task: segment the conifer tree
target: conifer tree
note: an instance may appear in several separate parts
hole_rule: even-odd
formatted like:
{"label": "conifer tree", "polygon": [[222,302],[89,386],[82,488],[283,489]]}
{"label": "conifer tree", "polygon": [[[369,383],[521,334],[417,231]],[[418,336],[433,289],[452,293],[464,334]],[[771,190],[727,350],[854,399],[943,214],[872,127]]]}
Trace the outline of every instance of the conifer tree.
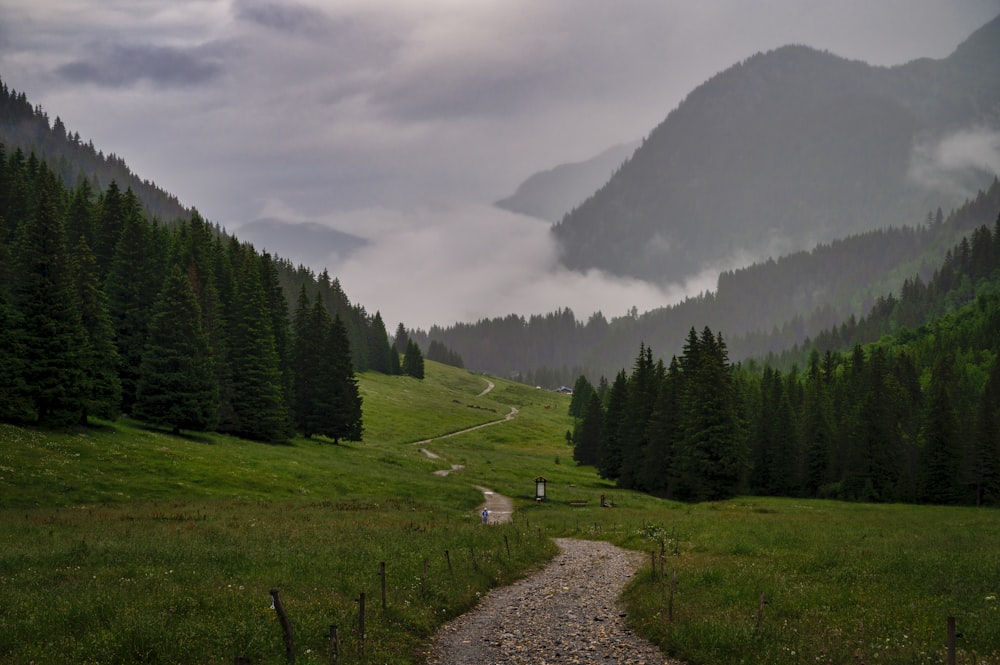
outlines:
{"label": "conifer tree", "polygon": [[593,391],[582,416],[575,424],[572,436],[573,447],[573,459],[580,465],[596,466],[599,458],[601,434],[604,416],[600,400]]}
{"label": "conifer tree", "polygon": [[587,378],[581,374],[574,383],[572,396],[569,407],[569,416],[576,418],[582,418],[590,402],[590,397],[594,392],[594,388]]}
{"label": "conifer tree", "polygon": [[923,435],[924,456],[921,492],[921,499],[927,503],[952,504],[962,501],[962,490],[959,475],[959,452],[956,438],[957,422],[954,400],[955,378],[952,358],[942,357],[936,362],[931,375]]}
{"label": "conifer tree", "polygon": [[397,326],[394,338],[394,347],[397,353],[401,355],[405,353],[408,343],[410,339],[403,323],[401,321]]}
{"label": "conifer tree", "polygon": [[213,427],[217,410],[218,392],[208,337],[202,326],[200,308],[189,278],[178,265],[174,265],[153,308],[148,337],[141,363],[133,416],[149,424],[171,428],[174,434],[179,434],[181,430],[207,430]]}
{"label": "conifer tree", "polygon": [[230,362],[232,374],[232,404],[234,420],[234,433],[240,437],[269,442],[285,441],[290,433],[290,420],[284,398],[283,381],[273,333],[271,316],[261,278],[260,259],[250,248],[243,253],[236,280],[230,327]]}
{"label": "conifer tree", "polygon": [[680,407],[679,403],[681,378],[679,364],[676,357],[673,357],[660,384],[659,391],[653,412],[650,417],[646,435],[648,441],[642,470],[640,476],[643,485],[648,491],[661,494],[673,498],[678,479],[678,470],[676,466],[675,451],[681,436],[680,423]]}
{"label": "conifer tree", "polygon": [[730,498],[738,492],[748,465],[748,453],[737,406],[735,389],[724,343],[706,326],[699,338],[692,328],[681,364],[683,369],[684,383],[682,402],[683,437],[679,452],[682,477],[679,493],[685,498],[702,501]]}
{"label": "conifer tree", "polygon": [[973,470],[972,479],[976,505],[1000,505],[1000,357],[996,357],[993,362],[990,375],[979,402],[976,417],[975,431],[972,446],[972,464]]}
{"label": "conifer tree", "polygon": [[23,382],[23,351],[19,342],[19,334],[22,329],[19,312],[13,306],[11,292],[11,257],[5,242],[0,242],[0,420],[13,421],[25,419],[31,409],[25,400],[25,392]]}
{"label": "conifer tree", "polygon": [[21,372],[18,382],[39,423],[60,426],[74,424],[80,421],[86,390],[82,350],[86,344],[86,334],[82,326],[62,219],[62,188],[44,164],[35,168],[34,201],[30,216],[20,225],[17,249],[17,267],[15,275],[14,304],[20,315],[16,343],[22,355]]}
{"label": "conifer tree", "polygon": [[402,370],[405,375],[420,379],[424,379],[424,360],[421,351],[415,342],[411,338],[408,342],[402,365]]}
{"label": "conifer tree", "polygon": [[100,271],[84,235],[80,235],[74,254],[74,270],[81,321],[87,337],[87,343],[81,351],[85,377],[85,394],[82,424],[86,424],[88,414],[111,421],[118,416],[121,400],[121,385],[117,372],[120,363],[114,340],[113,328],[108,310],[107,298],[100,286]]}
{"label": "conifer tree", "polygon": [[390,354],[394,352],[390,347],[385,326],[380,314],[377,310],[368,327],[368,369],[387,374],[392,374]]}
{"label": "conifer tree", "polygon": [[615,379],[609,391],[608,405],[605,411],[603,426],[601,432],[598,460],[598,472],[602,478],[611,479],[616,479],[621,475],[622,451],[620,436],[621,425],[626,413],[628,394],[628,380],[624,370],[620,370]]}
{"label": "conifer tree", "polygon": [[[134,402],[142,357],[146,342],[151,309],[164,280],[161,257],[166,247],[155,243],[150,225],[144,217],[138,200],[129,189],[117,204],[122,217],[122,226],[105,283],[109,309],[115,331],[116,344],[120,361],[119,376],[122,386],[122,412],[130,414]],[[100,265],[101,256],[95,252]]]}
{"label": "conifer tree", "polygon": [[332,417],[323,427],[321,433],[333,439],[336,445],[340,440],[361,441],[363,432],[362,400],[352,364],[349,339],[346,329],[339,316],[335,315],[329,330],[326,347],[326,354],[331,360],[331,379],[334,389],[332,396],[333,410]]}

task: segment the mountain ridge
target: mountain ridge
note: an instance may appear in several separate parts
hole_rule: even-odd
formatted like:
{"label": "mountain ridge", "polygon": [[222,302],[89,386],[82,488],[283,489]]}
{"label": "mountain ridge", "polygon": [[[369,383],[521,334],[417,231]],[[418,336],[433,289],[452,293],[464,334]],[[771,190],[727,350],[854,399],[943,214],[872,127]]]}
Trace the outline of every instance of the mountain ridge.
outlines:
{"label": "mountain ridge", "polygon": [[1000,32],[1000,16],[976,31],[948,57],[941,60],[922,59],[894,67],[875,67],[796,44],[753,55],[710,78],[695,89],[653,129],[628,161],[591,197],[552,227],[567,267],[579,270],[594,268],[657,282],[678,281],[710,264],[725,264],[738,251],[766,258],[775,244],[792,251],[854,232],[913,222],[928,209],[954,207],[996,174],[972,167],[962,173],[965,192],[950,194],[917,182],[909,175],[917,144],[933,145],[952,131],[974,126],[1000,132],[1000,71],[993,38]]}

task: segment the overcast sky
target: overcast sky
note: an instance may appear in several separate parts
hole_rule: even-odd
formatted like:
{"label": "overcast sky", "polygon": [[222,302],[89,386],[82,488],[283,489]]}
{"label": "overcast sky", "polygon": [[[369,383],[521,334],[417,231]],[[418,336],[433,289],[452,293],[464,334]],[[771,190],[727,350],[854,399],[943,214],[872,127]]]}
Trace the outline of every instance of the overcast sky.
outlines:
{"label": "overcast sky", "polygon": [[0,0],[0,78],[99,148],[123,157],[140,177],[150,179],[239,236],[239,226],[262,218],[318,223],[370,239],[368,246],[348,259],[316,259],[317,247],[274,246],[267,249],[297,261],[307,257],[317,271],[327,265],[353,301],[381,311],[387,323],[419,327],[511,313],[543,313],[569,305],[581,320],[599,308],[609,317],[668,304],[688,292],[715,288],[714,265],[685,284],[658,288],[593,273],[582,275],[559,270],[546,223],[491,208],[533,172],[593,156],[609,146],[643,137],[697,85],[740,59],[789,43],[804,44],[875,64],[894,65],[919,57],[943,58],[978,27],[1000,13],[1000,0],[315,0]]}

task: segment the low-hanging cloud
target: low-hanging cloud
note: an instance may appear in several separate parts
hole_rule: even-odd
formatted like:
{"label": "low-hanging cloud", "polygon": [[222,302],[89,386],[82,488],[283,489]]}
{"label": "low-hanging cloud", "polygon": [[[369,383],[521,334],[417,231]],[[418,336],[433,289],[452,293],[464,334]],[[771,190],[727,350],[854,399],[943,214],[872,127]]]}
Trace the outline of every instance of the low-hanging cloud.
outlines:
{"label": "low-hanging cloud", "polygon": [[222,67],[207,48],[184,48],[117,43],[93,45],[85,57],[58,67],[56,73],[63,79],[77,83],[92,83],[109,87],[127,87],[143,80],[163,86],[182,86],[207,83],[222,73]]}
{"label": "low-hanging cloud", "polygon": [[909,173],[910,178],[919,185],[957,196],[971,196],[981,184],[983,174],[1000,174],[1000,130],[989,127],[977,127],[957,131],[933,140],[924,140],[915,145],[912,152]]}
{"label": "low-hanging cloud", "polygon": [[[460,203],[407,209],[372,208],[341,213],[312,221],[366,239],[367,243],[344,260],[331,253],[325,265],[311,265],[315,271],[327,267],[331,275],[339,279],[350,300],[378,309],[389,326],[401,322],[409,328],[424,328],[511,314],[543,314],[568,306],[581,321],[597,310],[609,317],[625,315],[634,305],[640,312],[676,302],[688,294],[714,288],[717,271],[700,275],[689,283],[661,288],[635,279],[618,278],[596,270],[579,273],[558,266],[557,247],[548,222],[483,205]],[[266,213],[303,221],[303,217],[286,207],[271,202]],[[276,253],[297,261],[295,247],[274,247]]]}

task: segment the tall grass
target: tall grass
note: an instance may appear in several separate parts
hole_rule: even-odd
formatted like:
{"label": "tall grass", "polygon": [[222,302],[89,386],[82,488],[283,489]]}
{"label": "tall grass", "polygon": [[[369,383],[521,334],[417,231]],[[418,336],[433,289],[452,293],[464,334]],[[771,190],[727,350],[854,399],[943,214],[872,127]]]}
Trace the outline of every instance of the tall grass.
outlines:
{"label": "tall grass", "polygon": [[[428,362],[426,380],[364,374],[366,441],[338,446],[303,439],[275,447],[212,435],[174,437],[124,421],[66,434],[0,426],[0,663],[229,663],[244,655],[256,664],[285,662],[283,640],[268,591],[276,588],[290,617],[299,663],[327,663],[329,625],[339,626],[341,663],[421,663],[427,638],[443,621],[471,607],[488,588],[526,574],[555,554],[550,535],[603,539],[643,552],[664,550],[667,581],[645,569],[625,593],[631,623],[668,653],[696,665],[748,663],[944,663],[945,620],[954,615],[961,633],[959,663],[1000,663],[1000,517],[995,511],[909,506],[884,506],[751,498],[691,507],[621,490],[571,462],[566,397],[500,380],[486,396],[484,377]],[[515,524],[483,528],[474,512],[482,496],[474,486],[485,486],[516,499]],[[357,631],[360,593],[368,600],[364,655]],[[513,406],[520,411],[512,421],[443,438],[467,427],[502,419]],[[548,477],[548,502],[534,503],[534,477]],[[387,609],[381,610],[379,563],[386,562]],[[667,617],[671,573],[677,575],[672,622]],[[432,473],[455,464],[465,467],[443,478]],[[760,593],[767,600],[757,627]],[[616,507],[600,508],[602,494]],[[430,460],[420,447],[441,456]]]}

